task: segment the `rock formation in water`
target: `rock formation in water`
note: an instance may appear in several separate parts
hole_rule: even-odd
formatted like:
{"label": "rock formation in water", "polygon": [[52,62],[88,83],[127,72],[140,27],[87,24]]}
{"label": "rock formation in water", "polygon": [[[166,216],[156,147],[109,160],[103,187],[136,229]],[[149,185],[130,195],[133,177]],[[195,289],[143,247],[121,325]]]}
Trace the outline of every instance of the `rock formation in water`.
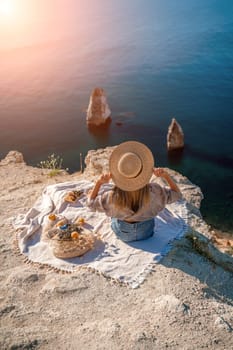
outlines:
{"label": "rock formation in water", "polygon": [[90,98],[89,105],[87,110],[87,114],[86,119],[88,125],[96,126],[100,126],[105,124],[109,122],[110,120],[111,111],[108,105],[106,96],[104,90],[101,88],[95,88],[92,93]]}
{"label": "rock formation in water", "polygon": [[168,151],[170,151],[178,149],[182,149],[184,146],[184,134],[182,129],[178,122],[177,122],[175,118],[173,118],[171,123],[168,129],[167,138],[167,147]]}

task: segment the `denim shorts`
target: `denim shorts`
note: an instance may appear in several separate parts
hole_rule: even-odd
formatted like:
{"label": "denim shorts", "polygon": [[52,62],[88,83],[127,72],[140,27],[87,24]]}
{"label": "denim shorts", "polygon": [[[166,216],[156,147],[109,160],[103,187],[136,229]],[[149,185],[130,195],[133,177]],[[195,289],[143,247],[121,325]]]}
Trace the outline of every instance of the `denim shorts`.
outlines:
{"label": "denim shorts", "polygon": [[111,227],[115,233],[118,238],[125,242],[129,242],[147,239],[153,235],[154,231],[153,232],[154,226],[154,218],[145,221],[133,223],[131,223],[114,218],[112,218],[111,223]]}

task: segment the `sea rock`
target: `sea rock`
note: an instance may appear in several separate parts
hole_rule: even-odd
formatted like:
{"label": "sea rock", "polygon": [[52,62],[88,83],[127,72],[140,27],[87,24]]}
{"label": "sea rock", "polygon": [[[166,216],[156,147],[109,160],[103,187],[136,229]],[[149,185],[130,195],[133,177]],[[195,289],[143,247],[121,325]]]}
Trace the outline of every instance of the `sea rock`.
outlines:
{"label": "sea rock", "polygon": [[171,123],[168,129],[167,138],[167,147],[168,151],[179,149],[182,149],[184,146],[184,134],[182,129],[178,122],[177,122],[175,118],[173,118]]}
{"label": "sea rock", "polygon": [[17,151],[13,150],[9,152],[3,160],[1,160],[0,165],[6,165],[12,163],[24,163],[24,161],[23,154]]}
{"label": "sea rock", "polygon": [[90,125],[99,126],[107,123],[110,119],[111,111],[108,105],[107,100],[104,89],[100,88],[95,88],[92,93],[90,98],[89,105],[87,110],[87,114],[86,119],[88,125]]}

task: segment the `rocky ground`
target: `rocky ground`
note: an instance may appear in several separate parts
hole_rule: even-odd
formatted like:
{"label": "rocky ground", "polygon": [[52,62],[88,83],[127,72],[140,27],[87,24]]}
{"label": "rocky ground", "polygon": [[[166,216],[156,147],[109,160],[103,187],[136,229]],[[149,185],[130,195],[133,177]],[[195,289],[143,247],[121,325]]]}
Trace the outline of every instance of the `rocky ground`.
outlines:
{"label": "rocky ground", "polygon": [[[69,175],[65,173],[52,177],[48,177],[48,171],[26,166],[15,152],[0,162],[0,176],[1,180],[0,197],[0,218],[1,222],[0,241],[0,349],[97,349],[125,350],[130,349],[159,349],[191,350],[202,349],[224,349],[229,350],[233,348],[233,281],[232,256],[223,252],[211,236],[211,229],[200,218],[198,206],[200,205],[201,195],[199,189],[183,177],[171,172],[179,183],[185,196],[190,201],[190,223],[193,228],[187,237],[178,242],[138,289],[134,289],[109,282],[107,279],[92,272],[82,271],[66,275],[48,271],[44,268],[25,264],[21,255],[15,254],[13,249],[14,231],[11,222],[11,217],[21,213],[26,213],[47,185],[52,183],[73,180],[77,178],[95,176],[93,164],[90,173]],[[218,232],[218,239],[226,239]],[[228,249],[232,241],[229,236]]]}

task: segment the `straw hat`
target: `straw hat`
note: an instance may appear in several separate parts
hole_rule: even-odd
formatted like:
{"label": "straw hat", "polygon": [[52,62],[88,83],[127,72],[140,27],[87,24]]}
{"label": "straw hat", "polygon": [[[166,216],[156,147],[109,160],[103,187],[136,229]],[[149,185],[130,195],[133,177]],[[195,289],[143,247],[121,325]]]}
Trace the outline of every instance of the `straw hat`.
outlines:
{"label": "straw hat", "polygon": [[110,157],[109,163],[109,167],[112,178],[117,187],[123,190],[128,191],[134,191],[144,187],[149,181],[152,175],[153,168],[154,164],[154,159],[152,153],[148,147],[143,144],[139,142],[133,141],[129,141],[120,144],[117,148],[115,148]]}

